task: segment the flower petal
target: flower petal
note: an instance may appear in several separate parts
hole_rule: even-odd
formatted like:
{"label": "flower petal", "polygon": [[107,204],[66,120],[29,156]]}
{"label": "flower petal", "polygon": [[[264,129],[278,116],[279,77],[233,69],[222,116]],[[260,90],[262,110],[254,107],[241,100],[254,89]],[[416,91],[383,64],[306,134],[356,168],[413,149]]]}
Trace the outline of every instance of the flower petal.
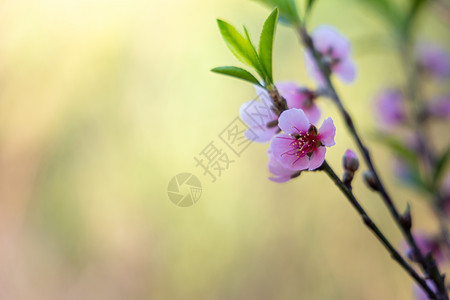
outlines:
{"label": "flower petal", "polygon": [[439,117],[450,117],[450,94],[447,94],[433,100],[428,103],[428,111],[433,115]]}
{"label": "flower petal", "polygon": [[310,107],[306,109],[305,107],[304,111],[305,113],[310,122],[315,125],[318,121],[320,119],[321,113],[318,107],[314,102]]}
{"label": "flower petal", "polygon": [[254,100],[245,102],[241,105],[239,113],[242,120],[248,125],[249,129],[246,131],[245,136],[249,139],[256,142],[263,143],[267,142],[280,130],[277,126],[270,128],[267,127],[267,124],[276,120],[278,118],[271,109],[271,105],[266,98],[262,97],[259,99],[262,101]]}
{"label": "flower petal", "polygon": [[317,148],[316,148],[310,158],[309,163],[309,170],[313,170],[316,169],[322,165],[325,159],[326,148],[324,147],[319,147]]}
{"label": "flower petal", "polygon": [[298,108],[303,109],[304,107],[304,103],[308,96],[304,91],[303,93],[304,88],[297,85],[296,83],[292,82],[278,82],[280,83],[276,83],[276,86],[281,95],[286,99],[287,104],[289,108]]}
{"label": "flower petal", "polygon": [[268,179],[274,182],[281,183],[283,183],[288,181],[292,178],[289,176],[277,176],[275,177],[269,177]]}
{"label": "flower petal", "polygon": [[259,102],[257,99],[245,102],[241,106],[239,112],[241,119],[250,127],[264,127],[270,122],[277,119],[277,117],[271,108],[271,104],[263,100]]}
{"label": "flower petal", "polygon": [[309,129],[310,125],[309,121],[305,114],[303,110],[294,108],[285,111],[280,115],[278,125],[284,132],[289,134],[293,134],[301,132],[305,132]]}
{"label": "flower petal", "polygon": [[403,95],[401,91],[395,88],[386,88],[381,91],[376,95],[374,103],[376,116],[378,120],[378,126],[382,129],[388,130],[397,125],[404,123],[406,119],[406,104],[407,102]]}
{"label": "flower petal", "polygon": [[327,25],[321,25],[314,30],[312,34],[312,38],[315,46],[317,50],[324,54],[332,50],[332,56],[335,58],[342,59],[348,57],[350,54],[350,44],[347,38],[340,34],[336,29],[331,26]]}
{"label": "flower petal", "polygon": [[309,165],[309,161],[307,156],[300,158],[296,155],[297,149],[295,145],[296,139],[285,133],[280,133],[272,139],[270,148],[276,160],[285,168],[292,170],[302,170],[307,169]]}
{"label": "flower petal", "polygon": [[293,170],[283,167],[278,161],[275,157],[270,148],[269,148],[267,152],[269,159],[268,164],[268,168],[270,172],[274,175],[278,177],[290,177],[294,172]]}
{"label": "flower petal", "polygon": [[350,83],[354,81],[356,77],[356,68],[352,60],[350,59],[346,59],[341,61],[332,68],[334,73],[344,82],[346,83]]}
{"label": "flower petal", "polygon": [[423,68],[431,74],[436,76],[439,78],[450,78],[450,56],[445,49],[438,45],[433,44],[429,42],[425,42],[423,41],[416,46],[416,54],[418,57],[419,62],[422,68]]}
{"label": "flower petal", "polygon": [[327,118],[322,124],[322,125],[319,130],[319,139],[326,147],[330,147],[336,144],[334,140],[336,129],[334,125],[333,121],[331,118]]}
{"label": "flower petal", "polygon": [[304,56],[305,66],[307,70],[309,77],[315,81],[320,86],[325,86],[325,80],[321,73],[321,72],[318,67],[312,56],[309,52],[305,50],[304,52]]}
{"label": "flower petal", "polygon": [[276,125],[275,127],[271,128],[251,127],[253,128],[248,128],[244,134],[246,138],[254,142],[262,143],[266,143],[270,141],[275,134],[279,131],[279,129]]}

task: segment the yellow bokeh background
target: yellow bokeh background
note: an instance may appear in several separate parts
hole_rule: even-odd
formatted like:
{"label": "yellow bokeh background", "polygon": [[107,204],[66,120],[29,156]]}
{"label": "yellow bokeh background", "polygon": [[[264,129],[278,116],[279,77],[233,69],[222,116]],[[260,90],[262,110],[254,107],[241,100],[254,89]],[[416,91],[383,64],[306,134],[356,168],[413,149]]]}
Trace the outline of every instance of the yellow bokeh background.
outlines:
{"label": "yellow bokeh background", "polygon": [[[215,18],[223,18],[238,26],[245,23],[256,40],[268,9],[253,1],[166,0],[2,0],[0,7],[0,299],[377,299],[411,299],[412,280],[394,263],[378,241],[364,226],[355,212],[324,174],[312,171],[282,185],[268,181],[266,145],[252,144],[213,184],[195,164],[194,157],[236,117],[241,104],[255,97],[255,92],[249,84],[208,72],[213,66],[240,65],[227,49],[217,30]],[[323,23],[334,25],[352,41],[359,76],[353,85],[342,85],[336,80],[337,87],[362,134],[376,156],[376,164],[400,208],[411,202],[415,227],[431,233],[438,228],[422,196],[400,185],[392,175],[389,152],[372,139],[374,123],[372,97],[383,86],[403,83],[402,70],[385,25],[374,13],[356,1],[318,0],[310,21],[311,28]],[[274,72],[276,80],[293,80],[306,85],[313,85],[306,73],[298,39],[290,28],[279,26],[274,51]],[[194,206],[178,208],[168,199],[167,186],[171,178],[182,171],[198,175],[203,187],[202,197]],[[354,184],[355,194],[394,244],[400,248],[401,236],[378,197],[365,188],[359,172]],[[331,102],[323,98],[319,103],[324,116],[333,116],[337,128],[336,145],[327,152],[327,160],[341,174],[341,156],[347,148],[356,148]],[[419,35],[448,46],[448,26],[430,5],[420,18]],[[447,124],[440,124],[436,130],[445,132]]]}

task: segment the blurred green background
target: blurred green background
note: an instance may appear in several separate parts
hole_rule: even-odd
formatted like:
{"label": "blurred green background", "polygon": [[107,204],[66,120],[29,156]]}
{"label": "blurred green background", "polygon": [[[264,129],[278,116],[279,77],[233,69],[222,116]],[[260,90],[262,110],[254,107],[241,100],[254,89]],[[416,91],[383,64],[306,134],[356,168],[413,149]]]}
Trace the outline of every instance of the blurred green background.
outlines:
{"label": "blurred green background", "polygon": [[[324,174],[308,173],[284,185],[267,181],[266,145],[252,144],[214,184],[195,165],[194,157],[236,117],[241,103],[255,97],[251,85],[208,72],[213,66],[237,64],[219,35],[215,19],[220,17],[238,26],[245,23],[256,38],[269,10],[254,1],[177,0],[173,1],[119,0],[2,0],[0,7],[0,299],[411,299],[412,281],[391,259],[336,188]],[[370,10],[354,1],[319,0],[311,18],[311,28],[323,23],[332,24],[352,40],[359,75],[356,83],[349,86],[337,84],[340,93],[377,157],[376,162],[400,208],[411,202],[416,227],[431,232],[437,228],[430,211],[419,195],[400,186],[391,173],[388,151],[367,137],[373,133],[372,96],[381,86],[404,82],[395,51],[390,50],[386,27]],[[280,25],[276,36],[274,65],[275,79],[311,84],[304,69],[302,50],[293,31]],[[177,207],[167,197],[167,185],[172,176],[182,172],[193,172],[203,183],[203,193],[199,202],[188,208]],[[397,246],[402,238],[378,197],[367,191],[358,175],[354,190],[370,213]],[[319,102],[325,117],[332,116],[337,126],[336,146],[328,150],[327,159],[340,172],[341,156],[347,148],[355,148],[336,111],[326,99]],[[421,16],[419,34],[448,45],[448,27],[430,6]]]}

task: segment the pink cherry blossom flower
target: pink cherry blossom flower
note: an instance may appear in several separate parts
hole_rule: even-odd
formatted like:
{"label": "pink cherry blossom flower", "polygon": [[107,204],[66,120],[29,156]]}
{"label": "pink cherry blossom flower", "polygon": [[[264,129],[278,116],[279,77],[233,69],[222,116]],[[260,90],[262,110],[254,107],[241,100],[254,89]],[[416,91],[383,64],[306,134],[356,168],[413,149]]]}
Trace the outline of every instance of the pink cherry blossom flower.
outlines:
{"label": "pink cherry blossom flower", "polygon": [[[351,47],[349,41],[331,26],[323,25],[316,28],[312,34],[312,38],[314,46],[321,56],[322,61],[329,64],[331,71],[337,75],[343,82],[350,83],[354,81],[356,77],[356,68],[351,57]],[[304,54],[306,67],[310,76],[317,81],[319,85],[324,85],[325,81],[311,53],[305,50]]]}
{"label": "pink cherry blossom flower", "polygon": [[[430,299],[426,293],[427,292],[423,291],[422,287],[421,287],[416,284],[415,283],[413,289],[414,299],[417,300],[428,300]],[[435,284],[431,279],[427,279],[429,280],[426,280],[426,283],[431,290],[435,292],[437,291],[437,289]]]}
{"label": "pink cherry blossom flower", "polygon": [[331,118],[325,120],[319,130],[315,126],[310,123],[303,110],[294,108],[283,112],[280,116],[278,124],[280,129],[284,132],[279,134],[273,138],[270,146],[274,156],[283,167],[293,170],[304,170],[306,169],[313,170],[321,166],[325,158],[326,148],[335,145],[334,136],[335,138],[335,127]]}
{"label": "pink cherry blossom flower", "polygon": [[284,167],[277,161],[270,148],[269,148],[267,152],[269,160],[268,161],[268,168],[271,173],[273,176],[268,178],[271,180],[275,182],[282,183],[287,181],[291,179],[297,175],[299,175],[299,172],[296,172],[290,169]]}
{"label": "pink cherry blossom flower", "polygon": [[418,44],[416,51],[418,58],[419,66],[428,73],[435,76],[439,78],[446,78],[450,77],[450,57],[448,53],[442,48],[440,46],[427,43]]}
{"label": "pink cherry blossom flower", "polygon": [[316,94],[306,88],[298,86],[295,82],[281,82],[276,84],[276,86],[281,95],[285,98],[287,102],[287,106],[290,108],[298,108],[303,110],[308,118],[313,125],[319,120],[321,114],[319,109],[314,101]]}
{"label": "pink cherry blossom flower", "polygon": [[[259,100],[253,100],[243,103],[240,108],[240,118],[248,125],[249,129],[245,132],[245,136],[249,139],[256,142],[263,143],[270,141],[273,136],[279,131],[279,127],[277,125],[278,117],[272,110],[272,100],[267,90],[259,86],[255,86],[255,89],[258,96]],[[320,117],[320,111],[317,106],[313,101],[316,96],[313,92],[298,86],[294,83],[277,83],[276,86],[280,93],[285,98],[289,108],[299,108],[304,109],[307,116],[311,118],[311,124],[317,122]]]}
{"label": "pink cherry blossom flower", "polygon": [[433,100],[428,103],[427,108],[428,113],[434,116],[442,118],[446,118],[450,117],[450,94],[446,94],[448,95],[441,96]]}
{"label": "pink cherry blossom flower", "polygon": [[380,91],[377,95],[375,99],[375,109],[382,128],[389,128],[395,125],[397,125],[405,121],[406,117],[405,104],[405,100],[401,92],[396,89],[391,88]]}
{"label": "pink cherry blossom flower", "polygon": [[[253,100],[243,103],[240,108],[240,118],[248,125],[249,129],[246,130],[245,135],[250,140],[261,143],[265,143],[271,140],[271,138],[280,130],[276,124],[278,117],[272,110],[272,101],[270,96],[264,88],[255,85],[255,89],[258,96],[259,100]],[[274,123],[272,127],[268,127],[269,123]]]}

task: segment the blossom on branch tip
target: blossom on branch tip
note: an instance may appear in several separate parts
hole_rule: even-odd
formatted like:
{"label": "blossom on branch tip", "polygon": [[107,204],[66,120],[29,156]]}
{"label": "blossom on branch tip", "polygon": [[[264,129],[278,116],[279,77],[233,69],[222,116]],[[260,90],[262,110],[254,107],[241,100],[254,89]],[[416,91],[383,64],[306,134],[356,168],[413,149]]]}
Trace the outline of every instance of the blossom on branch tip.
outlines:
{"label": "blossom on branch tip", "polygon": [[277,135],[272,139],[270,148],[278,162],[284,167],[293,170],[314,170],[321,166],[325,158],[326,148],[335,145],[334,137],[336,129],[331,118],[326,119],[319,130],[310,123],[303,110],[294,108],[283,112],[280,116],[278,126],[284,132]]}
{"label": "blossom on branch tip", "polygon": [[[244,135],[249,139],[256,142],[263,143],[270,141],[273,136],[279,131],[277,114],[272,110],[273,102],[267,90],[259,86],[255,86],[255,90],[258,96],[259,100],[255,100],[244,102],[240,108],[240,118],[246,123],[249,128]],[[276,84],[278,91],[286,100],[288,108],[296,108],[303,109],[311,123],[315,124],[320,117],[320,110],[314,102],[316,96],[314,92],[290,82],[282,82]]]}
{"label": "blossom on branch tip", "polygon": [[[311,37],[315,48],[318,52],[322,63],[329,65],[330,71],[346,83],[350,83],[354,81],[356,77],[356,68],[351,56],[351,45],[347,38],[342,35],[331,26],[321,25],[314,30]],[[305,51],[304,54],[306,67],[310,76],[319,83],[318,84],[323,86],[325,82],[324,78],[313,56],[309,51]]]}
{"label": "blossom on branch tip", "polygon": [[450,117],[450,94],[447,94],[434,99],[427,104],[427,113],[433,116],[439,117],[442,118],[446,118]]}
{"label": "blossom on branch tip", "polygon": [[403,123],[406,119],[405,100],[402,94],[399,90],[393,88],[389,88],[383,90],[379,92],[375,98],[375,108],[381,127],[389,127]]}
{"label": "blossom on branch tip", "polygon": [[[258,86],[254,86],[259,99],[259,101],[253,100],[243,103],[240,108],[240,118],[246,123],[249,128],[245,133],[245,136],[249,139],[256,142],[263,143],[269,142],[271,139],[279,130],[277,123],[278,118],[272,109],[272,101],[270,96],[266,90]],[[272,126],[268,125],[272,123]]]}
{"label": "blossom on branch tip", "polygon": [[303,110],[308,118],[313,125],[319,120],[321,113],[315,102],[316,95],[314,91],[309,90],[306,88],[299,86],[293,82],[278,82],[276,86],[281,95],[286,99],[287,105],[290,108],[298,108]]}
{"label": "blossom on branch tip", "polygon": [[418,59],[419,67],[424,71],[430,74],[439,78],[450,78],[450,56],[447,51],[440,47],[440,46],[427,43],[422,43],[417,45],[416,54]]}

